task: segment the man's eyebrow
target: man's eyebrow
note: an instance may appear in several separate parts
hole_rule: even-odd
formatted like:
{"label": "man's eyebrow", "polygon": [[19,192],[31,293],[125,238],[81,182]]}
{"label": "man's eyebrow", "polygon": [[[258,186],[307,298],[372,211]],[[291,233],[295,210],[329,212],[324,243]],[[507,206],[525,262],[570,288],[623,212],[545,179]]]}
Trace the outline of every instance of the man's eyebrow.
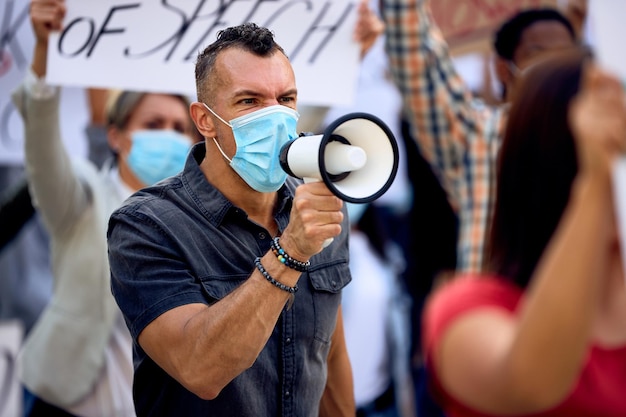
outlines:
{"label": "man's eyebrow", "polygon": [[241,91],[237,91],[233,94],[233,98],[236,98],[244,96],[248,96],[257,97],[263,95],[258,92],[253,90],[239,90]]}
{"label": "man's eyebrow", "polygon": [[[258,91],[245,89],[245,90],[236,91],[233,95],[233,98],[236,98],[244,96],[245,97],[261,97],[264,95]],[[293,95],[297,95],[297,90],[298,89],[294,88],[286,91],[280,94],[280,97],[290,96]]]}
{"label": "man's eyebrow", "polygon": [[282,94],[280,95],[282,96],[286,96],[297,95],[297,91],[299,91],[295,88],[288,90]]}

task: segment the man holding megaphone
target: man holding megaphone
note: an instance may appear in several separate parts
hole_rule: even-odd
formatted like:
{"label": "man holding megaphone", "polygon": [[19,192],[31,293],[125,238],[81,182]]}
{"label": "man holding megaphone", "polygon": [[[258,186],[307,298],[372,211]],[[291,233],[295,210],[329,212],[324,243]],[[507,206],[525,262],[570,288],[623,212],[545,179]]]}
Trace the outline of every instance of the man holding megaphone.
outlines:
{"label": "man holding megaphone", "polygon": [[342,288],[351,280],[348,264],[347,218],[342,199],[331,191],[325,181],[302,182],[287,175],[278,161],[282,147],[296,138],[296,84],[291,64],[269,30],[248,23],[220,31],[218,39],[199,55],[196,65],[197,101],[190,106],[191,117],[206,140],[192,149],[182,172],[134,195],[111,217],[108,233],[113,292],[136,343],[135,358],[134,398],[138,416],[201,415],[274,416],[355,416],[355,407],[350,365],[345,345],[340,304]]}

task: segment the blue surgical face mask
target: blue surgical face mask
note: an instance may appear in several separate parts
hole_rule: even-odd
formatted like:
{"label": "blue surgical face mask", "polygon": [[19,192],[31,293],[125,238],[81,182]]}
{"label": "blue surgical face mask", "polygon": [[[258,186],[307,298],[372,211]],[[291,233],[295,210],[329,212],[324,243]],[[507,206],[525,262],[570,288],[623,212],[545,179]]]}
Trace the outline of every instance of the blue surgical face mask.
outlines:
{"label": "blue surgical face mask", "polygon": [[191,140],[186,136],[172,130],[138,130],[131,133],[132,146],[126,161],[132,171],[139,180],[146,185],[150,186],[165,178],[175,175],[183,169],[187,155],[191,146]]}
{"label": "blue surgical face mask", "polygon": [[250,187],[259,192],[273,192],[278,190],[285,182],[287,175],[281,167],[279,161],[279,154],[283,145],[297,137],[296,128],[299,115],[294,109],[281,105],[269,106],[234,119],[229,122],[225,121],[204,103],[207,109],[221,121],[232,128],[237,149],[232,159],[227,157],[215,139],[213,139],[219,150],[233,169]]}

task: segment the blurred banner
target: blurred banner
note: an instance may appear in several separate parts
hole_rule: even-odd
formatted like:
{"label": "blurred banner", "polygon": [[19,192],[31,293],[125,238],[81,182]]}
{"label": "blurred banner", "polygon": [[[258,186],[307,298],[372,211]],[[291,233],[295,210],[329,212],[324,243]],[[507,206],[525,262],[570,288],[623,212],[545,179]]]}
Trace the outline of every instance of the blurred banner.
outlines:
{"label": "blurred banner", "polygon": [[[294,66],[299,92],[299,104],[351,104],[355,93],[359,63],[359,46],[352,39],[358,0],[303,1],[299,0],[256,0],[252,1],[180,0],[166,2],[154,0],[66,0],[67,12],[64,30],[51,40],[48,81],[64,86],[61,97],[61,120],[62,136],[70,155],[86,155],[85,129],[89,121],[89,109],[84,87],[120,88],[183,93],[195,98],[194,65],[197,53],[215,39],[217,30],[247,21],[254,21],[273,30],[279,43],[284,47]],[[21,82],[30,64],[34,43],[34,38],[28,13],[29,0],[1,0],[0,5],[0,165],[23,165],[23,122],[10,100],[10,94]]]}
{"label": "blurred banner", "polygon": [[[34,37],[31,26],[28,11],[30,0],[1,0],[0,5],[0,166],[21,166],[23,162],[23,122],[17,111],[11,102],[10,95],[22,80],[31,61],[34,44]],[[85,93],[82,88],[64,88],[61,100],[61,122],[62,136],[67,149],[73,155],[84,155],[86,151],[86,142],[84,134],[84,130],[87,125],[89,116]]]}
{"label": "blurred banner", "polygon": [[502,22],[521,9],[550,6],[555,7],[558,0],[432,0],[430,3],[434,19],[444,35],[453,55],[458,55],[473,52],[481,52],[490,51],[492,47],[492,39],[495,32]]}
{"label": "blurred banner", "polygon": [[226,1],[204,0],[164,2],[160,0],[125,1],[115,0],[66,0],[67,12],[63,31],[54,35],[50,40],[48,77],[50,82],[65,85],[120,88],[148,91],[181,93],[195,96],[194,65],[198,54],[205,46],[214,41],[219,30],[246,22],[253,22],[273,30],[277,42],[283,47],[294,68],[299,92],[299,102],[305,104],[351,104],[356,86],[359,62],[359,45],[352,41],[358,2],[351,0],[313,1],[292,0],[254,1]]}

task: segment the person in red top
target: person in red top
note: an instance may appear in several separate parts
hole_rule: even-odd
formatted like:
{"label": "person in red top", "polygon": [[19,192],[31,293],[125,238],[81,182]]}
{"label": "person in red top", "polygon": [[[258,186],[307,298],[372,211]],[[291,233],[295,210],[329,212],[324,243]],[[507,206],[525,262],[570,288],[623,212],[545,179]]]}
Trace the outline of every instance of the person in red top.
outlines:
{"label": "person in red top", "polygon": [[621,83],[592,63],[587,52],[579,51],[537,62],[525,75],[520,93],[512,105],[499,160],[497,197],[484,274],[461,277],[441,286],[429,299],[425,312],[423,341],[432,388],[448,417],[509,416],[617,417],[626,415],[626,292],[612,189],[612,163],[626,148],[626,101]]}

